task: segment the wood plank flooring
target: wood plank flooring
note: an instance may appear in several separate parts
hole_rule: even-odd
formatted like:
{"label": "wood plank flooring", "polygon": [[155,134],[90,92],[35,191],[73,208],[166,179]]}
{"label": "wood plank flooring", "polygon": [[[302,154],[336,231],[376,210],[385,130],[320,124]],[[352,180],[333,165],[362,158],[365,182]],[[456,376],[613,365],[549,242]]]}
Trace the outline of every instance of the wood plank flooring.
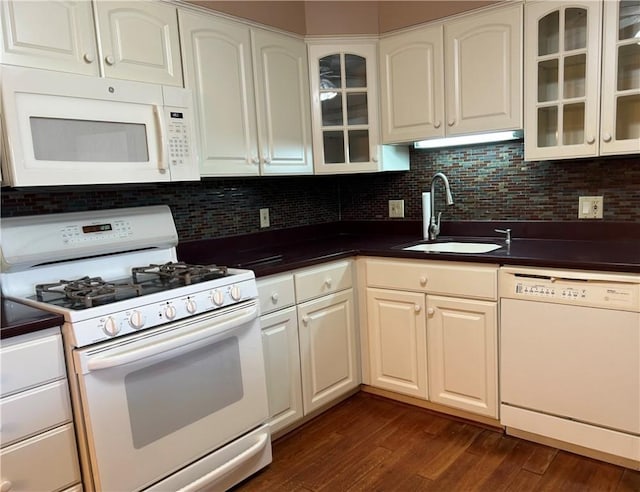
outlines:
{"label": "wood plank flooring", "polygon": [[473,424],[455,420],[418,408],[360,392],[292,433],[275,442],[273,446],[273,463],[253,477],[234,488],[234,492],[263,491],[403,491],[485,491],[489,492],[508,491],[580,491],[640,492],[640,472],[634,471],[502,434]]}

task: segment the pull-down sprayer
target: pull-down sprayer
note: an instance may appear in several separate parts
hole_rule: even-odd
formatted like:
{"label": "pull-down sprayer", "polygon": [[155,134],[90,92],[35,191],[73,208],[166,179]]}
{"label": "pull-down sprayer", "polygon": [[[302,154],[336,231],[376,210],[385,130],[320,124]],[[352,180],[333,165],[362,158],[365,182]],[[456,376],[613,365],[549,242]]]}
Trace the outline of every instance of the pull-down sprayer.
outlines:
{"label": "pull-down sprayer", "polygon": [[435,211],[435,181],[439,178],[443,181],[446,193],[446,202],[448,206],[454,204],[448,180],[444,173],[438,172],[432,177],[430,191],[430,207],[431,215],[429,227],[429,240],[435,240],[440,232],[440,219],[442,212],[438,212],[436,219]]}

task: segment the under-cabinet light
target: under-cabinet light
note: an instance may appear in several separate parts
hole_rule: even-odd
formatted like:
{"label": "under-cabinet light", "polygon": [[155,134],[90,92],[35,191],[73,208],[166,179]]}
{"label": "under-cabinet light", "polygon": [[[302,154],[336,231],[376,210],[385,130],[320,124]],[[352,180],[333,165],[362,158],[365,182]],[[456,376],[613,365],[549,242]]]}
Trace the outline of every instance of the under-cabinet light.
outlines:
{"label": "under-cabinet light", "polygon": [[515,140],[523,138],[523,132],[519,130],[517,131],[497,132],[491,133],[452,137],[432,139],[414,142],[414,148],[421,149],[436,148],[458,146],[481,143],[498,142],[502,141]]}

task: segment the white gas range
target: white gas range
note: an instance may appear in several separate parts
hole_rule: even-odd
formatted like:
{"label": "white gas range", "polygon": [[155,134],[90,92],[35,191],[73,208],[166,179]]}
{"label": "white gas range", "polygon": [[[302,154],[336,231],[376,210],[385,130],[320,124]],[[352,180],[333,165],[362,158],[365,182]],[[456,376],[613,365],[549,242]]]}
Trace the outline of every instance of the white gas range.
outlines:
{"label": "white gas range", "polygon": [[271,462],[266,389],[258,316],[257,290],[253,272],[210,265],[186,265],[176,260],[177,233],[169,207],[160,206],[12,218],[2,220],[2,288],[4,295],[19,302],[64,315],[63,333],[85,490],[198,490],[204,488],[223,489],[231,486]]}

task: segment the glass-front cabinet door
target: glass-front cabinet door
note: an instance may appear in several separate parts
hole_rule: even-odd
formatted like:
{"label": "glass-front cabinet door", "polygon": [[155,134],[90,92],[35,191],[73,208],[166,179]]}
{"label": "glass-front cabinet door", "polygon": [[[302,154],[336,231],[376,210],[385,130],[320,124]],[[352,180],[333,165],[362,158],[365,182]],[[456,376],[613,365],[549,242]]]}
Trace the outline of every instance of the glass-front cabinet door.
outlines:
{"label": "glass-front cabinet door", "polygon": [[378,131],[376,65],[376,45],[309,45],[310,77],[311,81],[313,138],[315,173],[343,173],[365,171],[374,171],[378,169]]}
{"label": "glass-front cabinet door", "polygon": [[593,156],[598,155],[600,91],[600,43],[602,3],[589,1],[576,3],[545,1],[526,3],[525,8],[526,38],[525,49],[525,159],[529,160]]}
{"label": "glass-front cabinet door", "polygon": [[603,71],[601,133],[600,154],[616,154],[634,152],[640,152],[640,0],[624,0],[620,1],[604,1]]}

